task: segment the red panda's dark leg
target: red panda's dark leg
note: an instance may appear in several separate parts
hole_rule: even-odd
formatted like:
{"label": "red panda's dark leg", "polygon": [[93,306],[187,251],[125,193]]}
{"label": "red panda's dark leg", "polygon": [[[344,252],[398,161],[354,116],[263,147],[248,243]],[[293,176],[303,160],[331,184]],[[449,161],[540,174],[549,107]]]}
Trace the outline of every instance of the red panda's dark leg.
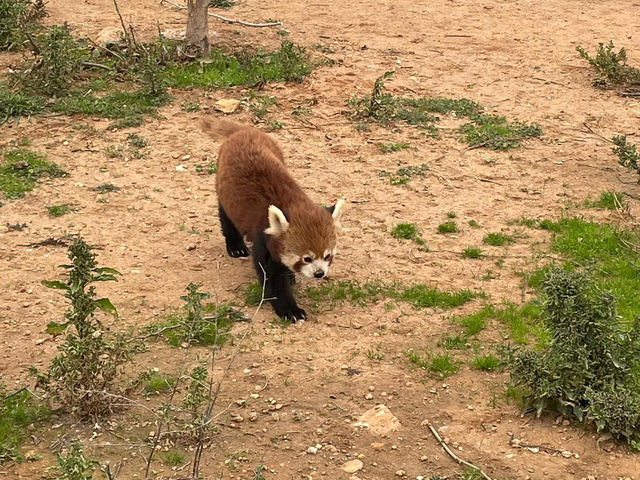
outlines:
{"label": "red panda's dark leg", "polygon": [[254,241],[252,253],[254,264],[259,280],[264,287],[264,298],[270,300],[277,315],[282,318],[294,322],[301,320],[305,320],[307,317],[305,310],[299,308],[293,295],[291,277],[294,277],[294,273],[278,260],[272,257],[267,248],[264,234],[260,234]]}
{"label": "red panda's dark leg", "polygon": [[222,232],[225,238],[227,252],[232,257],[236,258],[249,256],[249,251],[240,232],[238,230],[228,217],[222,206],[219,205],[219,216]]}

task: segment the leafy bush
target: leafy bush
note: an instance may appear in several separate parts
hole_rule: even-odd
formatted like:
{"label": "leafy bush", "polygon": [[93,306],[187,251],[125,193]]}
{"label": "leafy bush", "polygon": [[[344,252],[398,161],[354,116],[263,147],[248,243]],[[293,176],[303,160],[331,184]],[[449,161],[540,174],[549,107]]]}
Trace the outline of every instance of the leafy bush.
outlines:
{"label": "leafy bush", "polygon": [[60,354],[53,359],[45,375],[32,366],[31,373],[37,377],[39,385],[51,399],[59,403],[62,407],[83,418],[100,416],[110,413],[114,403],[120,403],[119,399],[113,400],[114,383],[121,366],[130,361],[134,354],[142,350],[143,346],[124,334],[110,334],[103,330],[100,322],[94,315],[99,310],[117,316],[116,309],[108,298],[96,298],[94,282],[117,281],[118,271],[107,267],[98,267],[91,246],[87,245],[82,238],[77,238],[69,248],[70,264],[61,266],[69,272],[67,280],[42,281],[49,288],[63,290],[71,305],[65,314],[66,322],[60,323],[52,321],[47,326],[47,332],[55,336],[67,332],[65,342],[58,347]]}
{"label": "leafy bush", "polygon": [[56,164],[48,161],[43,155],[24,148],[18,148],[4,151],[4,162],[0,164],[0,190],[7,198],[16,198],[23,197],[27,191],[32,190],[35,186],[37,180],[44,175],[50,178],[62,177],[68,174]]}
{"label": "leafy bush", "polygon": [[22,83],[34,92],[52,96],[59,96],[63,93],[67,93],[81,67],[82,57],[82,51],[69,31],[68,26],[65,24],[61,26],[55,25],[51,26],[48,32],[39,36],[36,43],[38,47],[35,58],[31,61],[29,66],[22,73]]}
{"label": "leafy bush", "polygon": [[595,58],[591,56],[582,46],[575,47],[582,57],[588,61],[600,77],[594,83],[595,86],[601,87],[611,85],[622,85],[632,83],[640,83],[640,69],[627,65],[627,57],[626,50],[622,47],[617,54],[612,40],[607,44],[599,43]]}
{"label": "leafy bush", "polygon": [[488,147],[494,150],[505,150],[519,147],[522,139],[529,137],[538,137],[542,135],[542,130],[540,126],[535,124],[527,124],[519,122],[508,122],[505,116],[482,114],[478,114],[471,117],[471,122],[460,126],[460,132],[463,136],[462,139],[472,147]]}
{"label": "leafy bush", "polygon": [[77,441],[73,441],[65,451],[57,453],[58,466],[56,468],[59,473],[55,480],[91,480],[93,477],[93,472],[98,463],[94,460],[87,458],[82,450],[81,444]]}
{"label": "leafy bush", "polygon": [[40,27],[40,20],[46,16],[45,3],[43,0],[0,0],[0,50],[11,50],[19,48],[23,43],[27,41],[27,35],[33,35]]}
{"label": "leafy bush", "polygon": [[[615,146],[613,148],[613,153],[619,156],[619,164],[631,171],[635,170],[638,174],[640,176],[640,155],[637,151],[637,148],[635,144],[628,144],[626,136],[615,136],[611,139]],[[638,181],[640,184],[640,179]]]}
{"label": "leafy bush", "polygon": [[587,274],[554,268],[543,281],[544,300],[543,307],[544,318],[552,332],[552,338],[546,348],[540,351],[524,350],[516,352],[512,360],[512,381],[514,385],[527,387],[529,392],[525,399],[527,407],[534,408],[538,414],[547,409],[556,410],[567,416],[573,415],[581,422],[594,422],[599,430],[606,430],[615,436],[624,438],[631,442],[640,440],[640,374],[638,370],[638,359],[640,355],[640,318],[636,318],[629,329],[622,326],[618,316],[615,299],[610,292],[599,289]]}

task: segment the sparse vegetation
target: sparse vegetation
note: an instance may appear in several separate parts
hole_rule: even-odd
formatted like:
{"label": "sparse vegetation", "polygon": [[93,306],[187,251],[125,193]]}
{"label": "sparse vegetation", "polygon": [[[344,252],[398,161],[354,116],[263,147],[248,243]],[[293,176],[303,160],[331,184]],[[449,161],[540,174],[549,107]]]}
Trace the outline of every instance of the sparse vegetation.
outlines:
{"label": "sparse vegetation", "polygon": [[410,144],[403,142],[389,142],[385,143],[379,143],[378,145],[379,151],[383,154],[385,154],[399,151],[410,148]]}
{"label": "sparse vegetation", "polygon": [[58,462],[57,470],[59,475],[54,480],[91,480],[93,477],[93,472],[98,465],[96,461],[86,457],[82,450],[81,444],[77,441],[72,441],[68,448],[63,451],[56,454]]}
{"label": "sparse vegetation", "polygon": [[40,22],[47,14],[45,8],[45,2],[41,0],[2,0],[0,3],[0,50],[19,50],[27,40],[27,36],[33,36],[40,30],[41,26]]}
{"label": "sparse vegetation", "polygon": [[210,7],[226,9],[230,8],[235,5],[236,1],[234,0],[210,0],[209,5]]}
{"label": "sparse vegetation", "polygon": [[426,243],[424,239],[421,237],[419,229],[416,224],[410,223],[399,223],[392,229],[391,234],[394,238],[412,240],[416,243],[422,247],[424,247]]}
{"label": "sparse vegetation", "polygon": [[495,115],[482,114],[471,116],[471,122],[461,126],[460,131],[463,140],[473,148],[482,147],[486,147],[496,150],[505,150],[519,147],[523,139],[530,137],[538,137],[542,135],[542,130],[539,125],[516,122],[508,122],[506,117]]}
{"label": "sparse vegetation", "polygon": [[635,84],[640,84],[640,69],[627,65],[627,55],[626,50],[622,47],[616,54],[613,40],[606,44],[600,42],[594,58],[581,46],[575,48],[581,56],[589,62],[599,76],[594,82],[594,86],[601,87]]}
{"label": "sparse vegetation", "polygon": [[484,255],[482,251],[479,247],[474,247],[470,246],[465,248],[462,252],[462,257],[464,258],[475,259],[479,259],[483,257]]}
{"label": "sparse vegetation", "polygon": [[195,167],[195,171],[200,174],[206,174],[211,175],[216,173],[217,171],[217,163],[214,162],[210,162],[206,164],[197,164]]}
{"label": "sparse vegetation", "polygon": [[624,207],[625,203],[623,194],[621,193],[605,191],[606,192],[602,192],[599,199],[595,201],[589,200],[585,200],[584,205],[589,208],[593,208],[613,210]]}
{"label": "sparse vegetation", "polygon": [[187,287],[187,294],[181,297],[185,304],[181,312],[169,315],[166,321],[153,323],[145,327],[146,334],[164,337],[171,346],[210,345],[222,345],[228,339],[230,328],[235,321],[246,320],[246,316],[228,304],[217,305],[213,304],[202,304],[203,300],[210,298],[210,293],[199,291],[199,285],[191,282]]}
{"label": "sparse vegetation", "polygon": [[144,373],[140,379],[144,383],[143,392],[146,395],[154,393],[158,393],[172,390],[176,382],[176,377],[160,374],[156,369]]}
{"label": "sparse vegetation", "polygon": [[135,133],[130,133],[127,135],[127,139],[132,146],[138,148],[143,148],[149,145],[147,139],[142,136]]}
{"label": "sparse vegetation", "polygon": [[0,164],[0,191],[8,198],[16,198],[23,197],[25,193],[33,189],[40,178],[44,176],[51,178],[62,177],[68,174],[54,163],[47,161],[44,155],[32,151],[25,148],[19,148],[4,151],[4,162]]}
{"label": "sparse vegetation", "polygon": [[201,107],[200,106],[197,102],[191,101],[186,101],[182,106],[182,110],[188,112],[193,112],[200,111]]}
{"label": "sparse vegetation", "polygon": [[471,364],[474,369],[486,371],[492,371],[497,370],[500,366],[500,362],[499,358],[492,354],[488,354],[486,355],[480,355],[476,356],[471,360]]}
{"label": "sparse vegetation", "polygon": [[428,164],[422,164],[418,166],[409,166],[400,168],[393,174],[384,170],[379,173],[380,178],[389,178],[391,185],[405,185],[408,183],[412,176],[425,176],[429,169]]}
{"label": "sparse vegetation", "polygon": [[619,164],[631,171],[636,171],[639,176],[638,183],[640,183],[640,155],[637,151],[637,146],[634,144],[628,144],[626,136],[615,136],[611,139],[615,146],[613,148],[613,153],[617,155],[619,159]]}
{"label": "sparse vegetation", "polygon": [[19,461],[23,458],[19,451],[19,446],[23,440],[27,437],[26,429],[31,425],[48,417],[51,412],[27,389],[22,389],[11,393],[7,392],[6,387],[0,383],[0,465],[8,461]]}
{"label": "sparse vegetation", "polygon": [[70,205],[66,204],[60,204],[58,205],[46,206],[50,217],[58,217],[62,216],[66,214],[70,211]]}
{"label": "sparse vegetation", "polygon": [[451,220],[449,220],[439,225],[437,229],[438,233],[445,234],[451,233],[455,233],[459,232],[458,226],[457,225],[455,221]]}
{"label": "sparse vegetation", "polygon": [[97,186],[92,189],[93,190],[101,194],[116,192],[120,190],[120,187],[116,186],[115,184],[109,183],[105,183]]}
{"label": "sparse vegetation", "polygon": [[428,356],[426,359],[414,350],[410,349],[405,353],[410,364],[417,367],[435,374],[442,379],[446,378],[458,372],[459,368],[458,363],[447,353]]}
{"label": "sparse vegetation", "polygon": [[162,458],[165,463],[172,466],[176,466],[180,465],[184,463],[184,454],[181,453],[174,450],[171,450],[166,452],[161,455]]}
{"label": "sparse vegetation", "polygon": [[615,297],[611,292],[599,288],[596,282],[583,272],[571,272],[561,269],[552,269],[543,282],[543,317],[552,333],[548,346],[541,351],[521,350],[514,355],[512,362],[512,380],[514,385],[527,387],[526,406],[532,408],[539,414],[545,410],[556,410],[567,416],[573,416],[582,422],[594,422],[598,429],[607,431],[613,435],[631,442],[638,442],[640,438],[640,406],[638,358],[640,358],[640,318],[636,316],[631,323],[620,323]]}
{"label": "sparse vegetation", "polygon": [[43,97],[36,95],[20,92],[16,92],[9,90],[0,83],[0,125],[11,119],[17,121],[21,117],[29,117],[44,110],[45,106],[45,101]]}
{"label": "sparse vegetation", "polygon": [[498,232],[488,232],[483,238],[483,243],[487,245],[494,246],[505,246],[503,245],[514,243],[515,241],[514,237],[510,235],[504,233]]}

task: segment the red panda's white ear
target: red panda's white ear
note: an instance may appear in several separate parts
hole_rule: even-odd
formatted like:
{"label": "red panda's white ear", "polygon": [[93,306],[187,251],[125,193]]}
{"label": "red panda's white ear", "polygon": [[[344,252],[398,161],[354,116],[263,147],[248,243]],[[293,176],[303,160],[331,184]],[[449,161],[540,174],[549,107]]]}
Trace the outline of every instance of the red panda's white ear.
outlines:
{"label": "red panda's white ear", "polygon": [[339,199],[333,208],[332,215],[335,224],[339,227],[341,226],[340,222],[344,209],[344,207],[346,203],[344,199]]}
{"label": "red panda's white ear", "polygon": [[269,228],[266,229],[264,233],[277,237],[283,234],[289,227],[289,223],[286,218],[283,212],[277,207],[273,205],[270,205],[268,210]]}

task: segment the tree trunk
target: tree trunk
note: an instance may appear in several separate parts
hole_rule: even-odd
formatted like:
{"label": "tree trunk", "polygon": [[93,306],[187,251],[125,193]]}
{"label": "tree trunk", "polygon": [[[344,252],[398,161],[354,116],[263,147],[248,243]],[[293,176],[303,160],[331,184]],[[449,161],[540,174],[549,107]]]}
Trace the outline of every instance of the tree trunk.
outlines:
{"label": "tree trunk", "polygon": [[196,51],[196,53],[202,56],[207,56],[210,52],[210,46],[208,38],[208,10],[209,0],[187,0],[188,14],[185,40],[188,47]]}

